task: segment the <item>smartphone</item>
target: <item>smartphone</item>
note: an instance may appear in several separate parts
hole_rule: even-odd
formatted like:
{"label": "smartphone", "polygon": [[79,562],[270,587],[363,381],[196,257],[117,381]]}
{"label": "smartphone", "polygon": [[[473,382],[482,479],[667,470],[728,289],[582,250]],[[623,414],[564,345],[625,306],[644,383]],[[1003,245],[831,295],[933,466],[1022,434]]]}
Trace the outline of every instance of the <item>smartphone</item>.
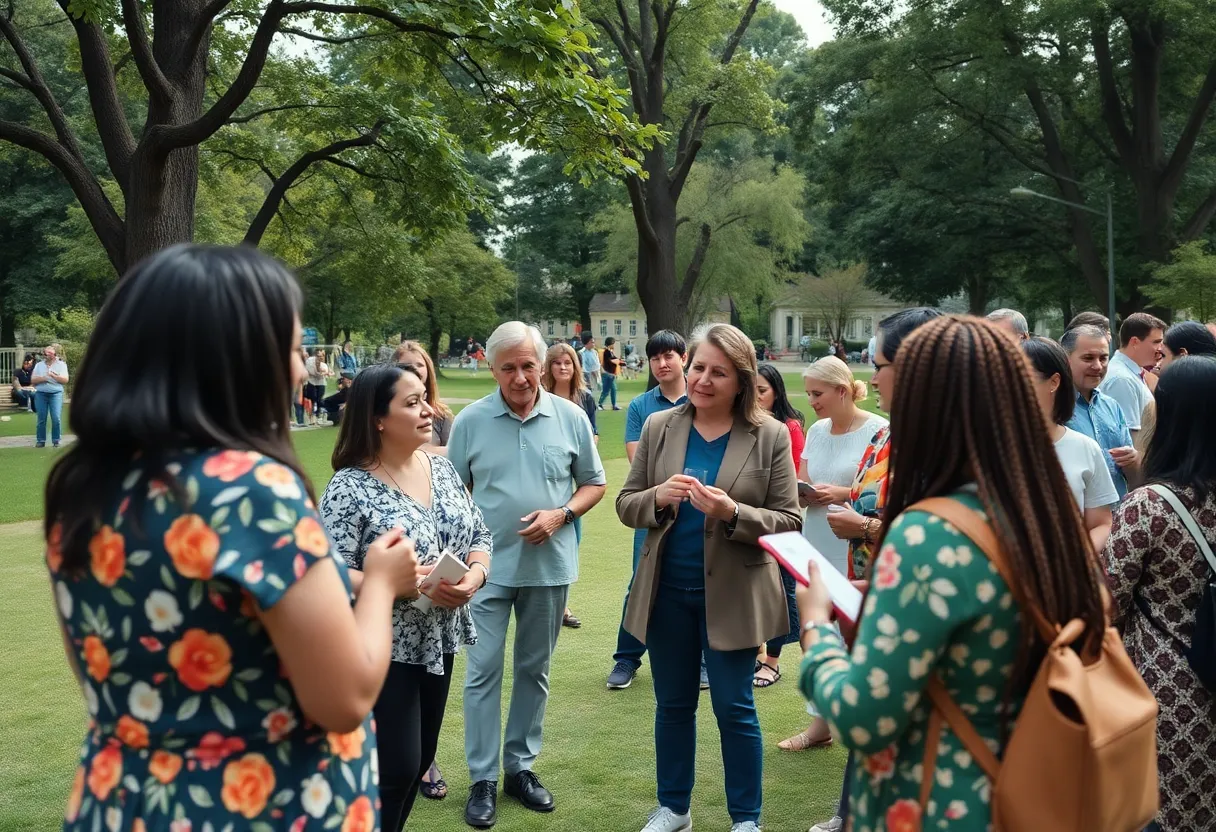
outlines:
{"label": "smartphone", "polygon": [[798,492],[800,497],[805,500],[810,501],[816,499],[818,495],[818,491],[812,484],[799,480],[798,483]]}

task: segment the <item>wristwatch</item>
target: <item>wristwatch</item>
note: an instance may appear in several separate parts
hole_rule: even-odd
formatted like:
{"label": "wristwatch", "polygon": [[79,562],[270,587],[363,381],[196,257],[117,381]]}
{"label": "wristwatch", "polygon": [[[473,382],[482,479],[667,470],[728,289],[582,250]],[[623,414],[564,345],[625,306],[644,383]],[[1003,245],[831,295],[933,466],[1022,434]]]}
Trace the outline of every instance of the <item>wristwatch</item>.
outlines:
{"label": "wristwatch", "polygon": [[572,524],[576,518],[576,516],[572,509],[567,505],[561,507],[561,511],[565,514],[564,524]]}

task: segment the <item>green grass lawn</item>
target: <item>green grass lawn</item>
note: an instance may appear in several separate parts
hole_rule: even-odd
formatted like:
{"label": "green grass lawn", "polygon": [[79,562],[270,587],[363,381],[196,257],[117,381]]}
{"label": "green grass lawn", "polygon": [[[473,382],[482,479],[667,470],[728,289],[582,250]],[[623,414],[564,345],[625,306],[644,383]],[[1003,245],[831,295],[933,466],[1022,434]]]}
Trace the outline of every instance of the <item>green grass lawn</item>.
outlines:
{"label": "green grass lawn", "polygon": [[[579,631],[563,631],[554,660],[544,748],[536,769],[554,793],[559,807],[551,817],[529,813],[510,800],[501,800],[498,830],[522,830],[627,832],[640,829],[654,802],[653,700],[649,670],[645,666],[630,690],[609,693],[603,686],[614,648],[623,590],[630,574],[631,532],[618,523],[612,508],[614,494],[627,472],[619,437],[604,447],[611,493],[586,519],[580,579],[571,592],[571,607],[585,624]],[[10,599],[0,620],[0,758],[0,830],[50,830],[58,827],[83,733],[84,707],[65,660],[56,630],[50,590],[40,555],[40,533],[34,524],[0,527],[0,574]],[[775,742],[801,729],[808,718],[796,686],[796,649],[787,648],[786,679],[757,695],[765,745],[765,827],[772,832],[798,832],[831,815],[839,788],[845,752],[839,749],[789,754],[776,750]],[[452,791],[444,802],[418,801],[410,829],[460,831],[469,775],[464,765],[460,702],[463,661],[459,659],[438,758]],[[719,742],[707,695],[702,697],[693,812],[699,829],[728,829]],[[319,486],[326,479],[332,431],[312,431],[296,435],[302,461]],[[12,461],[31,451],[4,450],[0,452],[0,480],[11,483]],[[607,419],[621,421],[622,414],[609,414]],[[35,476],[28,466],[23,477]]]}
{"label": "green grass lawn", "polygon": [[[625,412],[598,412],[597,417],[611,492],[586,520],[581,579],[571,592],[571,606],[585,624],[580,631],[564,631],[553,663],[552,696],[546,722],[546,743],[537,768],[560,806],[552,818],[528,813],[509,800],[502,801],[498,830],[513,830],[639,830],[654,801],[653,698],[648,667],[644,667],[632,689],[608,693],[603,682],[611,664],[623,592],[630,572],[631,532],[620,525],[612,509],[614,496],[627,471],[623,443]],[[58,829],[83,729],[84,708],[61,652],[48,584],[41,562],[40,531],[36,523],[0,526],[0,573],[9,597],[0,624],[0,772],[0,832]],[[774,832],[797,832],[831,815],[839,788],[844,754],[839,749],[795,754],[779,753],[774,743],[802,728],[807,717],[795,683],[797,661],[790,651],[783,668],[789,675],[778,686],[757,693],[765,742],[765,826]],[[460,697],[463,662],[459,659],[439,757],[453,794],[440,804],[419,799],[411,829],[460,830],[469,777],[463,763]],[[48,449],[0,448],[0,525],[41,518],[43,482],[58,452]],[[728,829],[719,746],[708,698],[704,697],[698,749],[698,783],[693,802],[698,829]],[[319,490],[331,475],[329,460],[337,431],[326,428],[293,434],[302,463]],[[475,379],[450,371],[440,385],[446,398],[476,399],[493,390],[493,381],[484,370]],[[33,435],[33,418],[13,412],[11,422],[0,422],[0,435]],[[813,421],[798,373],[785,375],[793,402]],[[645,389],[643,380],[621,383],[621,406]],[[875,410],[873,398],[862,405]]]}

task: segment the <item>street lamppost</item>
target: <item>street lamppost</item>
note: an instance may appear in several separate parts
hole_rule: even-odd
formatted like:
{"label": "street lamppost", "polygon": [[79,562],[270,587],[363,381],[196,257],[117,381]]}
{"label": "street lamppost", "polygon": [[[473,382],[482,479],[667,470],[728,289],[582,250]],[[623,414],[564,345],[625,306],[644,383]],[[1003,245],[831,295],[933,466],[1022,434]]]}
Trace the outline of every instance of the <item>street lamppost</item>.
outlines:
{"label": "street lamppost", "polygon": [[[1106,209],[1105,213],[1108,269],[1108,286],[1107,309],[1110,326],[1112,330],[1111,348],[1114,349],[1113,332],[1116,324],[1115,273],[1113,234],[1113,215],[1111,194],[1106,192]],[[1011,188],[1011,195],[1020,198],[1039,198],[1082,210],[1102,217],[1103,212],[1081,203],[1077,203],[1044,194],[1022,186]]]}

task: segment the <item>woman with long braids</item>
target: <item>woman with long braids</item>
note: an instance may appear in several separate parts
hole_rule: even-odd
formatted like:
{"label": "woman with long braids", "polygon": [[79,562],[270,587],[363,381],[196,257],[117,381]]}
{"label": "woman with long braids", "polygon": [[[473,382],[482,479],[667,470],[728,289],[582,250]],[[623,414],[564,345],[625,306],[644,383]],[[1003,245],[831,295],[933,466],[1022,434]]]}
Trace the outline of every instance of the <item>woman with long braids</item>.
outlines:
{"label": "woman with long braids", "polygon": [[[947,317],[925,325],[907,340],[897,355],[887,512],[858,633],[851,655],[831,621],[831,599],[817,570],[799,596],[805,652],[801,689],[858,756],[849,815],[854,829],[948,828],[985,830],[991,822],[989,782],[952,730],[940,732],[936,772],[924,817],[919,797],[930,707],[925,687],[939,677],[985,741],[998,745],[1006,736],[1046,648],[1035,628],[1020,626],[1020,607],[1029,607],[1053,623],[1079,619],[1085,625],[1077,649],[1098,649],[1106,629],[1100,576],[1089,537],[1054,452],[1044,415],[1038,407],[1027,363],[1016,344],[990,323],[976,318]],[[1008,586],[974,540],[926,510],[909,510],[923,499],[946,498],[992,523],[1018,585]]]}
{"label": "woman with long braids", "polygon": [[[866,574],[883,521],[887,499],[890,428],[886,424],[875,432],[857,467],[848,499],[842,509],[827,515],[828,525],[837,537],[848,542],[848,575],[858,578]],[[905,339],[921,326],[940,317],[942,313],[933,307],[915,307],[899,311],[880,321],[871,358],[874,370],[871,380],[880,408],[891,414],[896,380],[895,358]],[[812,827],[810,832],[840,832],[844,827],[854,766],[854,755],[850,755],[844,771],[841,794],[836,813],[833,817]],[[817,716],[805,731],[777,744],[785,751],[821,745],[831,737],[826,722]]]}

